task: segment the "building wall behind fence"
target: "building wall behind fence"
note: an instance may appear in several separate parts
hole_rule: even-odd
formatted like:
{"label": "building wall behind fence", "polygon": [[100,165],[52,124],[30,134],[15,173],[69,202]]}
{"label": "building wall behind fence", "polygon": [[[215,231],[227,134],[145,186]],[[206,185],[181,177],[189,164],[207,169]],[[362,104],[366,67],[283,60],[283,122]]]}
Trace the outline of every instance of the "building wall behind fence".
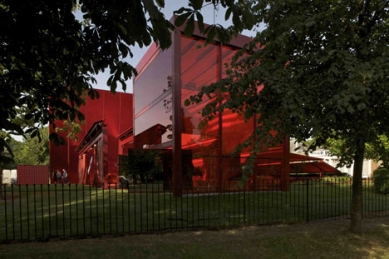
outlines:
{"label": "building wall behind fence", "polygon": [[[65,145],[57,146],[51,142],[50,145],[50,159],[51,171],[60,170],[65,169],[68,173],[68,180],[72,183],[78,183],[78,164],[79,158],[75,149],[91,127],[96,121],[103,120],[107,126],[108,138],[108,173],[113,174],[117,174],[118,152],[118,136],[133,126],[132,111],[133,101],[132,94],[118,92],[114,94],[109,91],[101,90],[97,90],[101,97],[93,100],[88,97],[86,104],[80,108],[85,117],[85,121],[81,124],[82,129],[77,135],[78,139],[77,140],[65,138],[69,132],[59,132],[60,135],[64,137],[66,142]],[[55,123],[60,127],[64,125],[60,120]],[[50,134],[55,130],[50,126]]]}
{"label": "building wall behind fence", "polygon": [[[191,189],[184,189],[182,197],[178,198],[169,192],[163,191],[163,183],[159,182],[136,185],[131,184],[125,189],[118,187],[103,189],[76,184],[52,185],[16,185],[5,187],[4,192],[6,198],[0,202],[0,243],[13,241],[48,240],[52,238],[67,238],[121,234],[131,234],[148,233],[178,229],[187,229],[231,227],[281,223],[304,222],[322,219],[332,220],[336,219],[349,218],[350,214],[352,191],[351,193],[352,178],[326,178],[313,180],[308,179],[292,183],[289,191],[278,192],[275,183],[270,184],[264,181],[260,182],[268,191],[252,191],[248,188],[243,190],[223,193],[193,193]],[[389,216],[389,195],[377,192],[371,179],[366,179],[363,184],[362,217]]]}
{"label": "building wall behind fence", "polygon": [[49,182],[50,175],[49,171],[49,167],[45,165],[24,165],[20,166],[17,166],[17,180],[18,184],[23,185],[44,184],[48,184]]}

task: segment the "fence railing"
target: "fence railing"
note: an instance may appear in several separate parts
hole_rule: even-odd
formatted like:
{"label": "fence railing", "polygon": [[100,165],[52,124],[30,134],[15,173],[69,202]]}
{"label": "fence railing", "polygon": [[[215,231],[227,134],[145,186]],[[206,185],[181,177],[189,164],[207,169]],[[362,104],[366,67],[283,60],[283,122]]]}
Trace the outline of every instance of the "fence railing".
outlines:
{"label": "fence railing", "polygon": [[[351,180],[340,178],[325,178],[314,180],[305,180],[292,183],[288,192],[280,192],[278,186],[267,186],[265,191],[252,191],[243,189],[236,191],[218,193],[196,192],[192,189],[184,189],[182,197],[178,198],[163,189],[162,183],[151,183],[139,185],[130,185],[128,189],[114,188],[102,189],[89,186],[73,184],[57,185],[18,185],[5,187],[5,199],[0,201],[0,242],[40,240],[47,240],[53,238],[61,238],[142,233],[154,232],[177,229],[185,229],[217,227],[216,228],[250,225],[258,225],[285,222],[297,222],[321,219],[337,219],[349,217],[351,204]],[[363,183],[364,190],[362,205],[362,216],[389,215],[389,196],[375,193],[372,181],[366,179]]]}

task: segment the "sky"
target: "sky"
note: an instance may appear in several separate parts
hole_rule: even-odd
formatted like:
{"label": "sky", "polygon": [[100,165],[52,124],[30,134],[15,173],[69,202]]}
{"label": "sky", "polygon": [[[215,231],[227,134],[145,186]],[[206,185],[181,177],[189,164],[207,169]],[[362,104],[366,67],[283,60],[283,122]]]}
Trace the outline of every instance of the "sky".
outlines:
{"label": "sky", "polygon": [[[204,7],[201,11],[204,18],[204,22],[210,24],[217,23],[222,25],[227,26],[231,25],[231,22],[225,21],[224,18],[224,13],[222,9],[218,10],[214,10],[213,5],[209,5]],[[173,12],[183,6],[188,1],[169,0],[165,0],[165,6],[162,10],[165,16],[165,18],[169,20],[173,16]],[[133,54],[133,58],[126,59],[128,63],[135,67],[146,52],[148,47],[141,48],[137,46],[131,47]],[[100,73],[95,76],[97,83],[94,87],[98,89],[110,90],[106,84],[106,83],[110,75],[107,71],[106,73]],[[133,78],[127,82],[127,88],[126,92],[132,93]],[[249,31],[245,31],[241,34],[248,36],[253,36],[255,32]],[[117,92],[123,92],[119,83]]]}

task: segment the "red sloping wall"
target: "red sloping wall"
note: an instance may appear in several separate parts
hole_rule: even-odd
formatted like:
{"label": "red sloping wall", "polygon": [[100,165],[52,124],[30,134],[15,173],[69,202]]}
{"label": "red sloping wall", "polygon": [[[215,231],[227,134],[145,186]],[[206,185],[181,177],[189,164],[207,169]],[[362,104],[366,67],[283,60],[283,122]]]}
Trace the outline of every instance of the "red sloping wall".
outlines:
{"label": "red sloping wall", "polygon": [[[55,146],[54,143],[50,143],[50,159],[51,171],[66,169],[68,173],[68,180],[72,183],[78,183],[78,155],[75,151],[75,149],[93,124],[97,121],[104,120],[104,122],[107,126],[108,142],[108,173],[113,174],[117,174],[118,136],[125,131],[132,127],[133,123],[133,116],[132,112],[133,102],[133,95],[126,93],[116,93],[114,94],[109,91],[101,90],[97,90],[101,98],[93,100],[88,97],[87,101],[85,106],[81,107],[81,111],[85,117],[85,124],[82,125],[82,130],[78,135],[78,140],[66,139],[66,145],[62,146]],[[62,122],[56,122],[57,125],[62,125]],[[68,134],[60,133],[63,137]],[[54,130],[50,127],[50,133]]]}

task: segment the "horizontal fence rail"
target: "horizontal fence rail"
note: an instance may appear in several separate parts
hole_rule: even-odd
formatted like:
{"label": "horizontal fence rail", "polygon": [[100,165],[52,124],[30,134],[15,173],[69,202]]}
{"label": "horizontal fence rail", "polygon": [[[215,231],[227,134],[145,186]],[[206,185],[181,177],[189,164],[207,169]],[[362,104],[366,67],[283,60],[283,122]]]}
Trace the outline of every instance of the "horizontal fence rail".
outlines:
{"label": "horizontal fence rail", "polygon": [[[309,221],[320,219],[334,219],[349,218],[351,203],[351,180],[342,178],[308,179],[291,183],[289,191],[279,191],[278,185],[267,182],[266,190],[256,191],[231,187],[229,192],[196,192],[191,188],[183,189],[183,197],[174,197],[171,192],[165,190],[161,182],[134,185],[124,188],[111,187],[107,189],[75,184],[41,185],[26,185],[4,186],[5,199],[0,201],[0,242],[40,240],[44,241],[53,238],[64,238],[145,233],[179,229],[215,228]],[[388,215],[389,207],[389,199],[387,195],[375,192],[373,181],[366,179],[363,183],[362,217]]]}

